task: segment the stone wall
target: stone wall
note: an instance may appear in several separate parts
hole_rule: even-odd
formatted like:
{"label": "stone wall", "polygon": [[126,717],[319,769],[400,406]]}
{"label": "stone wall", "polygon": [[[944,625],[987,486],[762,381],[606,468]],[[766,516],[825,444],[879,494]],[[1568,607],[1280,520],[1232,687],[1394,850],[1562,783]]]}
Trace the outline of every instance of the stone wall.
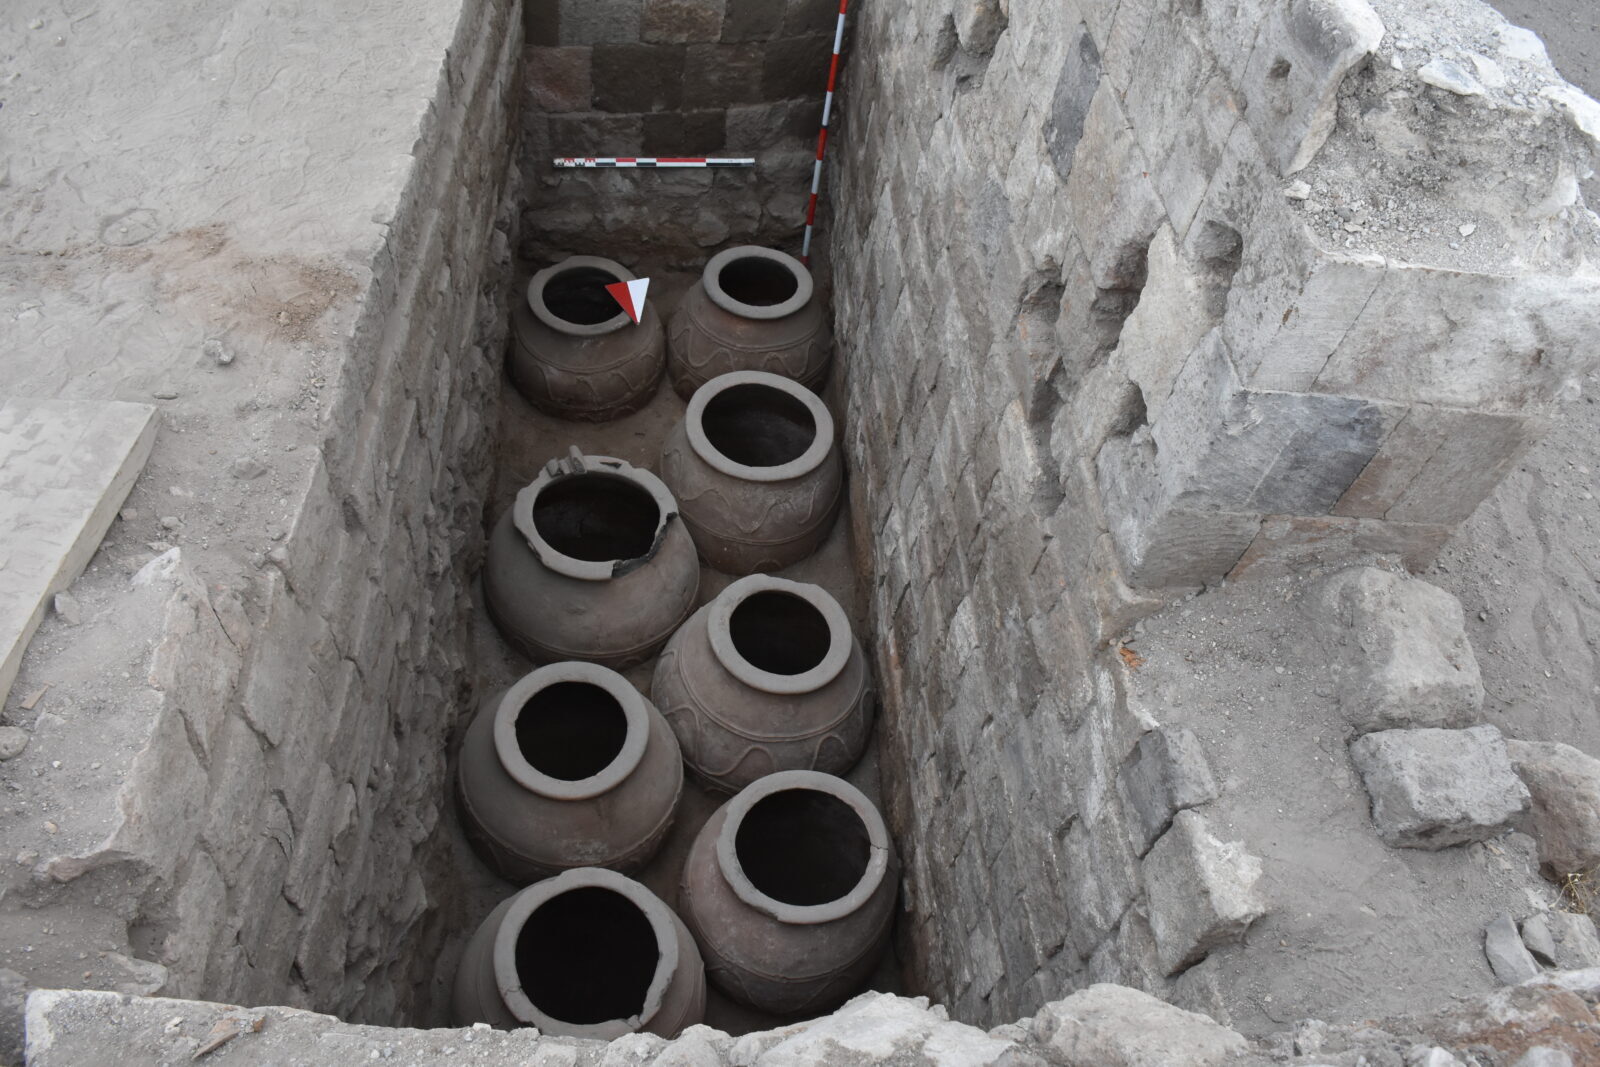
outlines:
{"label": "stone wall", "polygon": [[[314,1007],[388,1023],[409,1012],[415,960],[428,952],[411,937],[437,890],[423,880],[435,826],[448,800],[445,743],[469,694],[471,588],[479,565],[510,272],[512,145],[522,51],[521,7],[510,0],[467,0],[384,16],[318,11],[257,26],[238,13],[159,12],[183,25],[173,49],[213,49],[202,57],[166,56],[141,22],[125,54],[101,38],[96,53],[182,70],[223,62],[238,72],[223,96],[267,82],[248,132],[225,132],[263,160],[210,157],[206,181],[165,169],[141,194],[152,250],[66,251],[90,241],[58,212],[35,212],[61,228],[23,267],[42,274],[56,342],[115,371],[72,384],[148,396],[151,360],[168,359],[188,378],[155,394],[169,401],[155,459],[90,571],[74,589],[83,617],[52,619],[23,669],[52,695],[6,715],[28,730],[27,750],[8,764],[7,878],[0,937],[8,1040],[16,989],[50,983]],[[343,135],[286,178],[323,105],[336,108]],[[117,321],[116,291],[127,291],[160,322],[160,344]],[[252,50],[276,34],[312,39],[309,51],[283,42],[265,72]],[[370,33],[359,57],[334,60],[324,45]],[[213,128],[185,121],[159,143],[177,153],[179,133]],[[92,216],[102,190],[72,185]],[[195,214],[215,220],[206,230],[176,230]],[[280,98],[294,114],[288,133],[278,127]],[[277,302],[271,279],[287,272],[289,291]],[[397,43],[413,61],[401,65],[385,50]],[[143,157],[124,151],[118,161],[136,171]],[[373,129],[350,137],[353,114]]]}
{"label": "stone wall", "polygon": [[1154,783],[1182,768],[1181,753],[1146,736],[1156,721],[1127,699],[1136,657],[1115,639],[1174,590],[1372,551],[1423,562],[1513,463],[1568,380],[1593,359],[1582,339],[1597,326],[1596,219],[1576,199],[1591,156],[1597,106],[1558,79],[1537,42],[1473,2],[1424,5],[1354,0],[1071,0],[1047,5],[961,0],[863,8],[839,127],[833,252],[856,534],[871,573],[895,829],[906,856],[907,934],[924,987],[961,1019],[1001,1021],[1093,979],[1122,980],[1145,965],[1153,943],[1139,911],[1150,863],[1169,881],[1228,873],[1242,895],[1195,919],[1197,939],[1159,969],[1177,975],[1206,953],[1207,926],[1237,934],[1260,909],[1248,893],[1253,860],[1188,818],[1151,843],[1116,773],[1147,758]]}
{"label": "stone wall", "polygon": [[[713,248],[726,242],[772,244],[795,239],[802,226],[838,9],[837,0],[527,0],[528,45],[521,166],[530,181],[521,254],[540,265],[568,254],[599,254],[698,268]],[[718,171],[555,171],[552,156],[737,156],[757,158],[756,168]]]}

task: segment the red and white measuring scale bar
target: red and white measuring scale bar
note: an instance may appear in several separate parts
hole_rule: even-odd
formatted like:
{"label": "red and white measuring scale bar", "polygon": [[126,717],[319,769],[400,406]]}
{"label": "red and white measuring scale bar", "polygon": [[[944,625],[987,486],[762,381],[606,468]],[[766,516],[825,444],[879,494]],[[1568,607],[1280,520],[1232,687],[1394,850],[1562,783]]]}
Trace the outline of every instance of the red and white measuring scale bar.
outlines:
{"label": "red and white measuring scale bar", "polygon": [[559,157],[554,159],[554,166],[558,168],[688,168],[737,167],[754,166],[755,158],[671,157]]}
{"label": "red and white measuring scale bar", "polygon": [[820,130],[817,145],[815,162],[806,219],[801,258],[802,263],[809,265],[809,252],[818,200],[823,161],[826,145],[831,109],[834,98],[847,9],[849,0],[840,0],[838,16]]}

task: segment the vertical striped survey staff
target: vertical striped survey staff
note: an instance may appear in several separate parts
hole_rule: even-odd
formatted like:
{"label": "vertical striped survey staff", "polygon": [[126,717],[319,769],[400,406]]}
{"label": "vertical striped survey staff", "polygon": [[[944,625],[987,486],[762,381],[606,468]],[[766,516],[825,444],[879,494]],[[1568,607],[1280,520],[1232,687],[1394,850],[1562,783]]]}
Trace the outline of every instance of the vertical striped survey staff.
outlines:
{"label": "vertical striped survey staff", "polygon": [[815,162],[806,219],[801,259],[802,264],[809,265],[809,252],[818,200],[819,189],[832,105],[834,97],[847,9],[849,0],[840,0],[838,16],[820,130],[817,145]]}

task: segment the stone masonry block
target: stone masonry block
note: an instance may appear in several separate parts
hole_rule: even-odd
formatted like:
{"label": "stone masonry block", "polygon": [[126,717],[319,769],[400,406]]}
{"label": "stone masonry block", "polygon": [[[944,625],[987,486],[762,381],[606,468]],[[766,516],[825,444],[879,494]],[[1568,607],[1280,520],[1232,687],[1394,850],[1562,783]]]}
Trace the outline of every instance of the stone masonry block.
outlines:
{"label": "stone masonry block", "polygon": [[1225,279],[1204,265],[1192,265],[1181,251],[1170,225],[1162,224],[1151,241],[1146,258],[1146,280],[1134,308],[1122,325],[1112,364],[1140,389],[1150,422],[1160,422],[1175,382],[1187,359],[1216,324],[1219,300],[1226,294]]}
{"label": "stone masonry block", "polygon": [[[784,122],[789,116],[778,113],[782,106],[766,103],[762,91],[762,78],[766,52],[761,44],[698,44],[689,46],[684,70],[683,107],[691,109],[726,108],[732,105],[756,105],[759,109],[754,115],[769,122]],[[739,143],[752,145],[761,144],[757,139]],[[810,102],[810,111],[816,111],[815,102]]]}
{"label": "stone masonry block", "polygon": [[1415,524],[1364,518],[1270,516],[1263,520],[1259,532],[1230,574],[1229,579],[1281,577],[1376,554],[1394,556],[1410,571],[1419,570],[1430,564],[1454,532],[1453,525]]}
{"label": "stone masonry block", "polygon": [[823,33],[802,36],[778,38],[766,43],[761,86],[763,99],[777,100],[818,94],[826,88],[826,76],[832,49],[833,33]]}
{"label": "stone masonry block", "polygon": [[1531,829],[1539,844],[1540,862],[1546,873],[1560,879],[1575,873],[1593,873],[1600,870],[1600,761],[1573,746],[1554,742],[1509,741],[1506,745],[1516,771],[1527,785],[1532,796]]}
{"label": "stone masonry block", "polygon": [[559,43],[563,45],[590,45],[604,43],[633,43],[641,40],[642,8],[641,0],[554,0],[559,6]]}
{"label": "stone masonry block", "polygon": [[1341,710],[1357,732],[1397,728],[1462,726],[1474,719],[1483,703],[1483,689],[1476,659],[1466,635],[1461,605],[1452,595],[1425,582],[1372,567],[1352,567],[1328,579],[1310,602],[1332,642],[1342,649]]}
{"label": "stone masonry block", "polygon": [[1387,435],[1371,461],[1333,509],[1336,515],[1389,519],[1395,522],[1453,524],[1466,520],[1545,429],[1546,420],[1514,415],[1499,415],[1419,404],[1411,407]]}
{"label": "stone masonry block", "polygon": [[1097,984],[1040,1008],[1029,1027],[1035,1040],[1047,1046],[1066,1063],[1112,1067],[1217,1067],[1243,1056],[1248,1047],[1244,1037],[1201,1014],[1185,1011],[1146,993],[1119,985]]}
{"label": "stone masonry block", "polygon": [[1292,0],[1270,7],[1266,21],[1261,25],[1240,86],[1248,105],[1246,117],[1282,174],[1287,176],[1305,167],[1321,148],[1334,128],[1338,90],[1346,75],[1369,57],[1383,38],[1384,26],[1365,0]]}
{"label": "stone masonry block", "polygon": [[594,48],[592,57],[593,107],[604,112],[636,113],[677,109],[682,104],[685,79],[685,47],[679,45],[628,44],[600,44]]}
{"label": "stone masonry block", "polygon": [[1177,812],[1209,802],[1219,795],[1218,787],[1198,738],[1187,728],[1161,727],[1144,735],[1119,771],[1118,784],[1128,812],[1128,829],[1136,852],[1142,857],[1166,830]]}
{"label": "stone masonry block", "polygon": [[1256,887],[1261,875],[1261,860],[1245,851],[1240,842],[1224,843],[1211,834],[1204,817],[1190,810],[1176,814],[1172,825],[1146,856],[1142,867],[1149,904],[1149,917],[1161,964],[1169,976],[1201,960],[1212,950],[1242,938],[1249,925],[1266,912],[1266,904]]}
{"label": "stone masonry block", "polygon": [[1525,920],[1520,926],[1523,942],[1538,961],[1561,970],[1578,970],[1600,966],[1600,933],[1591,915],[1556,910],[1539,913]]}
{"label": "stone masonry block", "polygon": [[589,110],[593,93],[590,64],[592,49],[588,47],[534,47],[527,50],[527,83],[533,105],[540,110],[551,113],[580,112]]}
{"label": "stone masonry block", "polygon": [[724,112],[715,110],[701,111],[656,113],[643,116],[643,153],[650,156],[673,155],[702,155],[715,153],[723,148],[726,141]]}
{"label": "stone masonry block", "polygon": [[1500,731],[1485,724],[1464,730],[1427,729],[1378,731],[1364,735],[1353,743],[1349,751],[1372,799],[1372,817],[1381,838],[1390,846],[1433,850],[1496,836],[1528,805],[1528,791],[1514,773]]}
{"label": "stone masonry block", "polygon": [[722,31],[724,12],[724,0],[644,0],[642,13],[641,36],[645,43],[659,43],[711,42],[719,39]]}
{"label": "stone masonry block", "polygon": [[778,35],[783,29],[785,5],[781,0],[724,0],[725,6],[722,29],[722,39],[727,42],[765,41]]}
{"label": "stone masonry block", "polygon": [[962,48],[973,56],[986,56],[992,53],[1000,36],[1006,29],[1008,20],[1005,8],[1000,0],[958,0],[954,11],[956,32]]}

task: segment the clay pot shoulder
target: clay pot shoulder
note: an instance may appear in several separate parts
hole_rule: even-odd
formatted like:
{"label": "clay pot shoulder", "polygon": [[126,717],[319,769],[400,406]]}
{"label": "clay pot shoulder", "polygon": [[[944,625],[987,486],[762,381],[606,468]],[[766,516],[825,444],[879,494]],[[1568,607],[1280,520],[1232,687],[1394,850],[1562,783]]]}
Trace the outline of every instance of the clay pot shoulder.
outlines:
{"label": "clay pot shoulder", "polygon": [[699,611],[671,639],[657,662],[651,693],[677,735],[686,764],[698,778],[717,789],[732,792],[778,770],[817,770],[836,775],[851,768],[863,752],[871,729],[873,702],[866,657],[841,606],[821,587],[758,574],[735,582]]}
{"label": "clay pot shoulder", "polygon": [[485,702],[464,735],[458,763],[457,785],[464,826],[475,849],[504,879],[523,884],[579,867],[603,867],[626,872],[637,871],[655,854],[674,821],[683,785],[683,769],[677,740],[661,714],[620,674],[592,663],[570,662],[541,667]]}
{"label": "clay pot shoulder", "polygon": [[815,391],[826,378],[833,350],[831,327],[808,270],[794,258],[772,249],[739,245],[717,254],[707,264],[698,283],[685,295],[668,325],[668,372],[675,390],[686,399],[710,378],[738,370],[764,370],[801,383]]}
{"label": "clay pot shoulder", "polygon": [[622,670],[651,657],[695,608],[700,572],[696,551],[669,490],[657,477],[616,458],[583,455],[574,449],[569,459],[551,461],[496,524],[490,536],[484,572],[485,604],[490,617],[511,646],[538,663],[582,659]]}
{"label": "clay pot shoulder", "polygon": [[767,776],[744,790],[712,815],[692,844],[679,893],[680,911],[699,943],[710,981],[731,997],[760,1009],[787,1016],[826,1011],[859,989],[870,976],[889,940],[898,883],[898,865],[886,826],[877,810],[861,792],[839,778],[814,772],[794,771]]}
{"label": "clay pot shoulder", "polygon": [[815,394],[797,383],[763,371],[741,371],[718,376],[696,390],[685,413],[663,446],[660,472],[679,504],[701,556],[716,570],[736,574],[778,570],[813,555],[827,535],[842,506],[843,472],[831,414]]}
{"label": "clay pot shoulder", "polygon": [[518,392],[537,408],[559,418],[590,422],[614,419],[641,409],[653,397],[665,368],[665,334],[662,320],[648,300],[636,325],[605,290],[607,284],[635,279],[634,274],[613,260],[590,256],[575,256],[538,272],[530,281],[525,300],[516,302],[508,351],[508,373]]}

